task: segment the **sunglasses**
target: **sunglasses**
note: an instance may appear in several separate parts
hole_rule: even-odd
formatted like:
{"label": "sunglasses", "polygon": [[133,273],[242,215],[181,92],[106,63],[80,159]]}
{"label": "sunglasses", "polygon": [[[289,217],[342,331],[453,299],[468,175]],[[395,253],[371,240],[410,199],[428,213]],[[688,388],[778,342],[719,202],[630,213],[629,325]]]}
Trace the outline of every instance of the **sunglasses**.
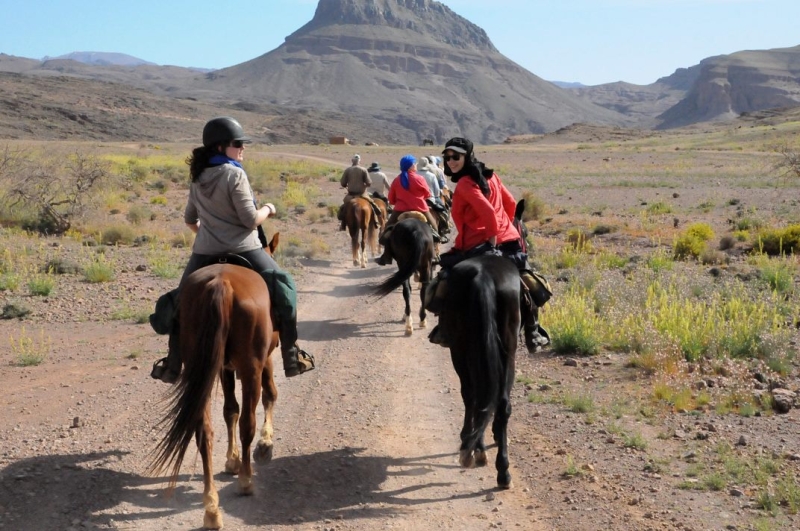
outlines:
{"label": "sunglasses", "polygon": [[235,140],[231,142],[230,146],[237,149],[245,147],[244,146],[244,142],[240,140]]}
{"label": "sunglasses", "polygon": [[444,162],[448,162],[451,160],[458,161],[460,160],[462,155],[459,153],[455,153],[452,155],[443,155],[443,158]]}

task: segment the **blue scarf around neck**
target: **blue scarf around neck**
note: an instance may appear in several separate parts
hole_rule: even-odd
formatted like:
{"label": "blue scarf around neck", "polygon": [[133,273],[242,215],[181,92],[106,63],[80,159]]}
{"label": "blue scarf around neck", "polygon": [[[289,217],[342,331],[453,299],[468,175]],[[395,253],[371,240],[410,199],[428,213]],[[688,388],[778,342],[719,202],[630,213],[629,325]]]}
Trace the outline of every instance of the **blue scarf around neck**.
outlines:
{"label": "blue scarf around neck", "polygon": [[241,164],[237,161],[223,154],[216,154],[209,158],[209,166],[217,166],[229,163],[239,168],[243,168]]}

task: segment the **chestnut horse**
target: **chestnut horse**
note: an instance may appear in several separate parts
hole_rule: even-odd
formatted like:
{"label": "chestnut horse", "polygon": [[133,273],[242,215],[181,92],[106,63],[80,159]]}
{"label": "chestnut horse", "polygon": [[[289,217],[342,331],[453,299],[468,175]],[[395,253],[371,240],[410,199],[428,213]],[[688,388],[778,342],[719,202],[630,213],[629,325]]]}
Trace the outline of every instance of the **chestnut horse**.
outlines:
{"label": "chestnut horse", "polygon": [[408,217],[404,214],[391,230],[386,245],[391,247],[392,254],[398,265],[398,271],[384,281],[375,289],[375,293],[382,298],[401,286],[405,303],[404,316],[406,335],[411,335],[413,331],[413,320],[411,316],[410,299],[411,289],[410,278],[416,273],[421,284],[420,293],[420,328],[426,328],[426,311],[424,305],[425,294],[433,272],[433,260],[436,252],[432,232],[428,223],[415,217]]}
{"label": "chestnut horse", "polygon": [[[365,268],[367,264],[366,247],[368,243],[372,256],[377,256],[378,236],[383,227],[376,228],[373,222],[374,213],[368,199],[361,197],[356,197],[348,202],[345,208],[345,222],[351,238],[353,265]],[[379,222],[382,226],[386,219],[385,213]]]}
{"label": "chestnut horse", "polygon": [[511,260],[501,256],[478,256],[460,262],[451,269],[448,279],[448,288],[439,325],[445,328],[450,344],[451,360],[461,383],[461,394],[465,408],[464,422],[460,435],[461,440],[459,462],[464,467],[485,466],[487,462],[484,432],[493,416],[492,431],[498,452],[496,459],[497,483],[500,488],[511,488],[512,482],[509,470],[507,427],[511,412],[510,395],[515,376],[515,357],[521,321],[520,297],[521,287],[519,272]]}
{"label": "chestnut horse", "polygon": [[[161,425],[167,425],[167,433],[156,448],[150,471],[156,474],[170,468],[170,487],[174,488],[186,450],[194,437],[202,459],[204,486],[204,528],[219,529],[223,526],[218,494],[213,481],[212,450],[214,436],[211,418],[210,403],[216,380],[220,379],[224,396],[223,414],[227,428],[228,445],[224,472],[238,475],[238,489],[241,494],[251,495],[254,491],[250,449],[256,430],[256,410],[260,396],[265,412],[265,418],[253,456],[257,463],[264,464],[271,460],[273,449],[273,409],[277,396],[270,355],[278,343],[278,335],[273,326],[270,296],[264,278],[249,268],[228,264],[214,264],[197,270],[186,279],[179,297],[180,351],[184,369],[173,391],[169,410]],[[243,409],[241,413],[235,394],[235,380],[241,379]],[[268,246],[271,252],[277,245],[277,233]],[[236,442],[237,422],[241,444],[241,455]]]}

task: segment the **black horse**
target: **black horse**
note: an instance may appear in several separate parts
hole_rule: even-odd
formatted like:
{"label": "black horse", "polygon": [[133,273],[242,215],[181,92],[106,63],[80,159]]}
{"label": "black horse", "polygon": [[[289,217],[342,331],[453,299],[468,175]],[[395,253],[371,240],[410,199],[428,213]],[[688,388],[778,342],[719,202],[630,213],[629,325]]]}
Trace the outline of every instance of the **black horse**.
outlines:
{"label": "black horse", "polygon": [[435,247],[432,230],[428,224],[414,217],[409,217],[400,221],[391,229],[385,245],[389,247],[393,258],[397,261],[398,271],[378,285],[375,291],[376,295],[383,297],[394,291],[398,287],[402,286],[405,304],[404,319],[406,326],[406,335],[411,335],[413,331],[413,320],[411,316],[410,298],[411,292],[410,277],[417,273],[421,284],[420,295],[420,309],[419,314],[420,328],[426,328],[426,311],[424,305],[425,292],[432,276]]}
{"label": "black horse", "polygon": [[452,268],[448,281],[449,285],[439,325],[444,327],[450,344],[451,359],[461,383],[461,393],[465,408],[464,424],[460,435],[461,441],[459,461],[463,467],[485,466],[487,462],[484,432],[493,416],[492,433],[498,448],[496,463],[498,487],[511,489],[512,483],[509,471],[507,427],[511,412],[510,394],[515,376],[515,358],[521,322],[520,296],[521,290],[519,271],[512,261],[500,256],[479,256],[462,261]]}

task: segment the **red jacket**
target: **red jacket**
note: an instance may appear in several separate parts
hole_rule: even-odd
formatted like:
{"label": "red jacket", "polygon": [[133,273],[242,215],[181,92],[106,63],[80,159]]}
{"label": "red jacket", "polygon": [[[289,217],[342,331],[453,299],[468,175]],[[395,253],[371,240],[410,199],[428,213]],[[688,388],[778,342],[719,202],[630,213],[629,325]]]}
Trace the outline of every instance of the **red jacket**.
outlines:
{"label": "red jacket", "polygon": [[396,211],[401,212],[413,211],[426,212],[429,210],[426,199],[430,194],[430,190],[424,177],[413,171],[409,171],[409,189],[402,188],[400,175],[391,182],[388,195],[388,199]]}
{"label": "red jacket", "polygon": [[490,192],[488,198],[482,193],[478,185],[468,177],[459,178],[452,200],[451,214],[458,234],[453,247],[462,251],[466,251],[489,240],[492,236],[496,236],[496,245],[510,241],[517,240],[521,237],[512,222],[516,206],[514,198],[495,173],[488,181]]}

